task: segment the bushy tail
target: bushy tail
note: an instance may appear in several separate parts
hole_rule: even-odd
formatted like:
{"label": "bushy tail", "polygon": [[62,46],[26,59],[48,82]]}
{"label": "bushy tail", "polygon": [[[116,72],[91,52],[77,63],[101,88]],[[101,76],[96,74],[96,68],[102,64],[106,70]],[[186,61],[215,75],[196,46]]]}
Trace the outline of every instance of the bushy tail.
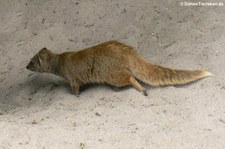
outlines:
{"label": "bushy tail", "polygon": [[[155,65],[153,65],[149,63],[143,59],[139,59],[139,62],[135,63],[133,68],[131,68],[131,71],[135,77],[145,83],[149,84],[153,86],[173,85],[177,85],[189,83],[208,76],[209,76],[213,75],[209,72],[201,70],[180,70],[167,68]],[[141,64],[140,62],[141,60]]]}

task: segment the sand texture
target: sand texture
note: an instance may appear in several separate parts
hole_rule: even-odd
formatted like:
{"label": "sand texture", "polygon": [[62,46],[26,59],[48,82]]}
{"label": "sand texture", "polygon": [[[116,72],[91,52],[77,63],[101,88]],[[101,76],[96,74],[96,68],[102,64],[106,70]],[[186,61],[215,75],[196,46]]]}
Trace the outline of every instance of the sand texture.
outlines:
{"label": "sand texture", "polygon": [[[0,128],[0,149],[225,149],[225,30],[225,6],[181,6],[178,0],[164,1],[160,0],[24,0],[0,0]],[[82,92],[79,98],[71,94],[70,86],[62,79],[53,75],[34,73],[27,70],[25,68],[31,57],[44,47],[58,53],[66,51],[77,51],[108,40],[118,40],[134,47],[138,53],[153,63],[168,67],[183,69],[203,69],[211,72],[215,75],[190,84],[182,86],[173,86],[157,88],[147,86],[148,97],[144,96],[133,88],[127,88],[117,91],[107,86],[101,85],[94,85],[87,88]]]}

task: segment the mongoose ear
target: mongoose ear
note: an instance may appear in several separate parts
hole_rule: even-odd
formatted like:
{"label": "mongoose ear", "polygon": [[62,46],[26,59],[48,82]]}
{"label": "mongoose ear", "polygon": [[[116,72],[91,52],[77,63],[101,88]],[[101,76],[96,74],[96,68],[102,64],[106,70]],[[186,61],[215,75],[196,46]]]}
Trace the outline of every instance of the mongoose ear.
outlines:
{"label": "mongoose ear", "polygon": [[49,50],[45,47],[40,50],[41,51],[45,51]]}

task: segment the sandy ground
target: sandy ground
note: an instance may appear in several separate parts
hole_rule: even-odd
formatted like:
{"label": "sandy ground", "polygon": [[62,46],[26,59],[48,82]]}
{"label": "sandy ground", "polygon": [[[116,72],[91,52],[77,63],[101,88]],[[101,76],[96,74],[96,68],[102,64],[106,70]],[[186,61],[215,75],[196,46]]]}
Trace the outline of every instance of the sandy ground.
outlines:
{"label": "sandy ground", "polygon": [[[0,7],[0,119],[0,149],[7,149],[99,149],[206,149],[225,149],[225,73],[224,69],[225,57],[225,16],[225,6],[180,6],[177,0],[166,1],[152,0],[73,0],[0,0]],[[178,87],[174,86],[158,88],[148,87],[149,96],[144,96],[131,87],[118,92],[106,86],[100,85],[89,87],[82,92],[79,98],[72,95],[68,84],[60,78],[47,74],[40,74],[30,72],[24,68],[32,56],[42,48],[46,47],[56,52],[79,50],[111,39],[115,39],[135,47],[137,52],[153,63],[174,68],[197,69],[204,69],[214,73],[213,77],[207,78],[188,85]]]}

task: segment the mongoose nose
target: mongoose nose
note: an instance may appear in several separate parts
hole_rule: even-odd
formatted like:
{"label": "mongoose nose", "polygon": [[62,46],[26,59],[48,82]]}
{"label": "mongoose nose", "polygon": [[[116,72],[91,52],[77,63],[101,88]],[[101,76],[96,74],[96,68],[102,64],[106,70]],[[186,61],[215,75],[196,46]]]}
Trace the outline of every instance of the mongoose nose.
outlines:
{"label": "mongoose nose", "polygon": [[27,69],[29,70],[29,65],[27,65],[26,68]]}

